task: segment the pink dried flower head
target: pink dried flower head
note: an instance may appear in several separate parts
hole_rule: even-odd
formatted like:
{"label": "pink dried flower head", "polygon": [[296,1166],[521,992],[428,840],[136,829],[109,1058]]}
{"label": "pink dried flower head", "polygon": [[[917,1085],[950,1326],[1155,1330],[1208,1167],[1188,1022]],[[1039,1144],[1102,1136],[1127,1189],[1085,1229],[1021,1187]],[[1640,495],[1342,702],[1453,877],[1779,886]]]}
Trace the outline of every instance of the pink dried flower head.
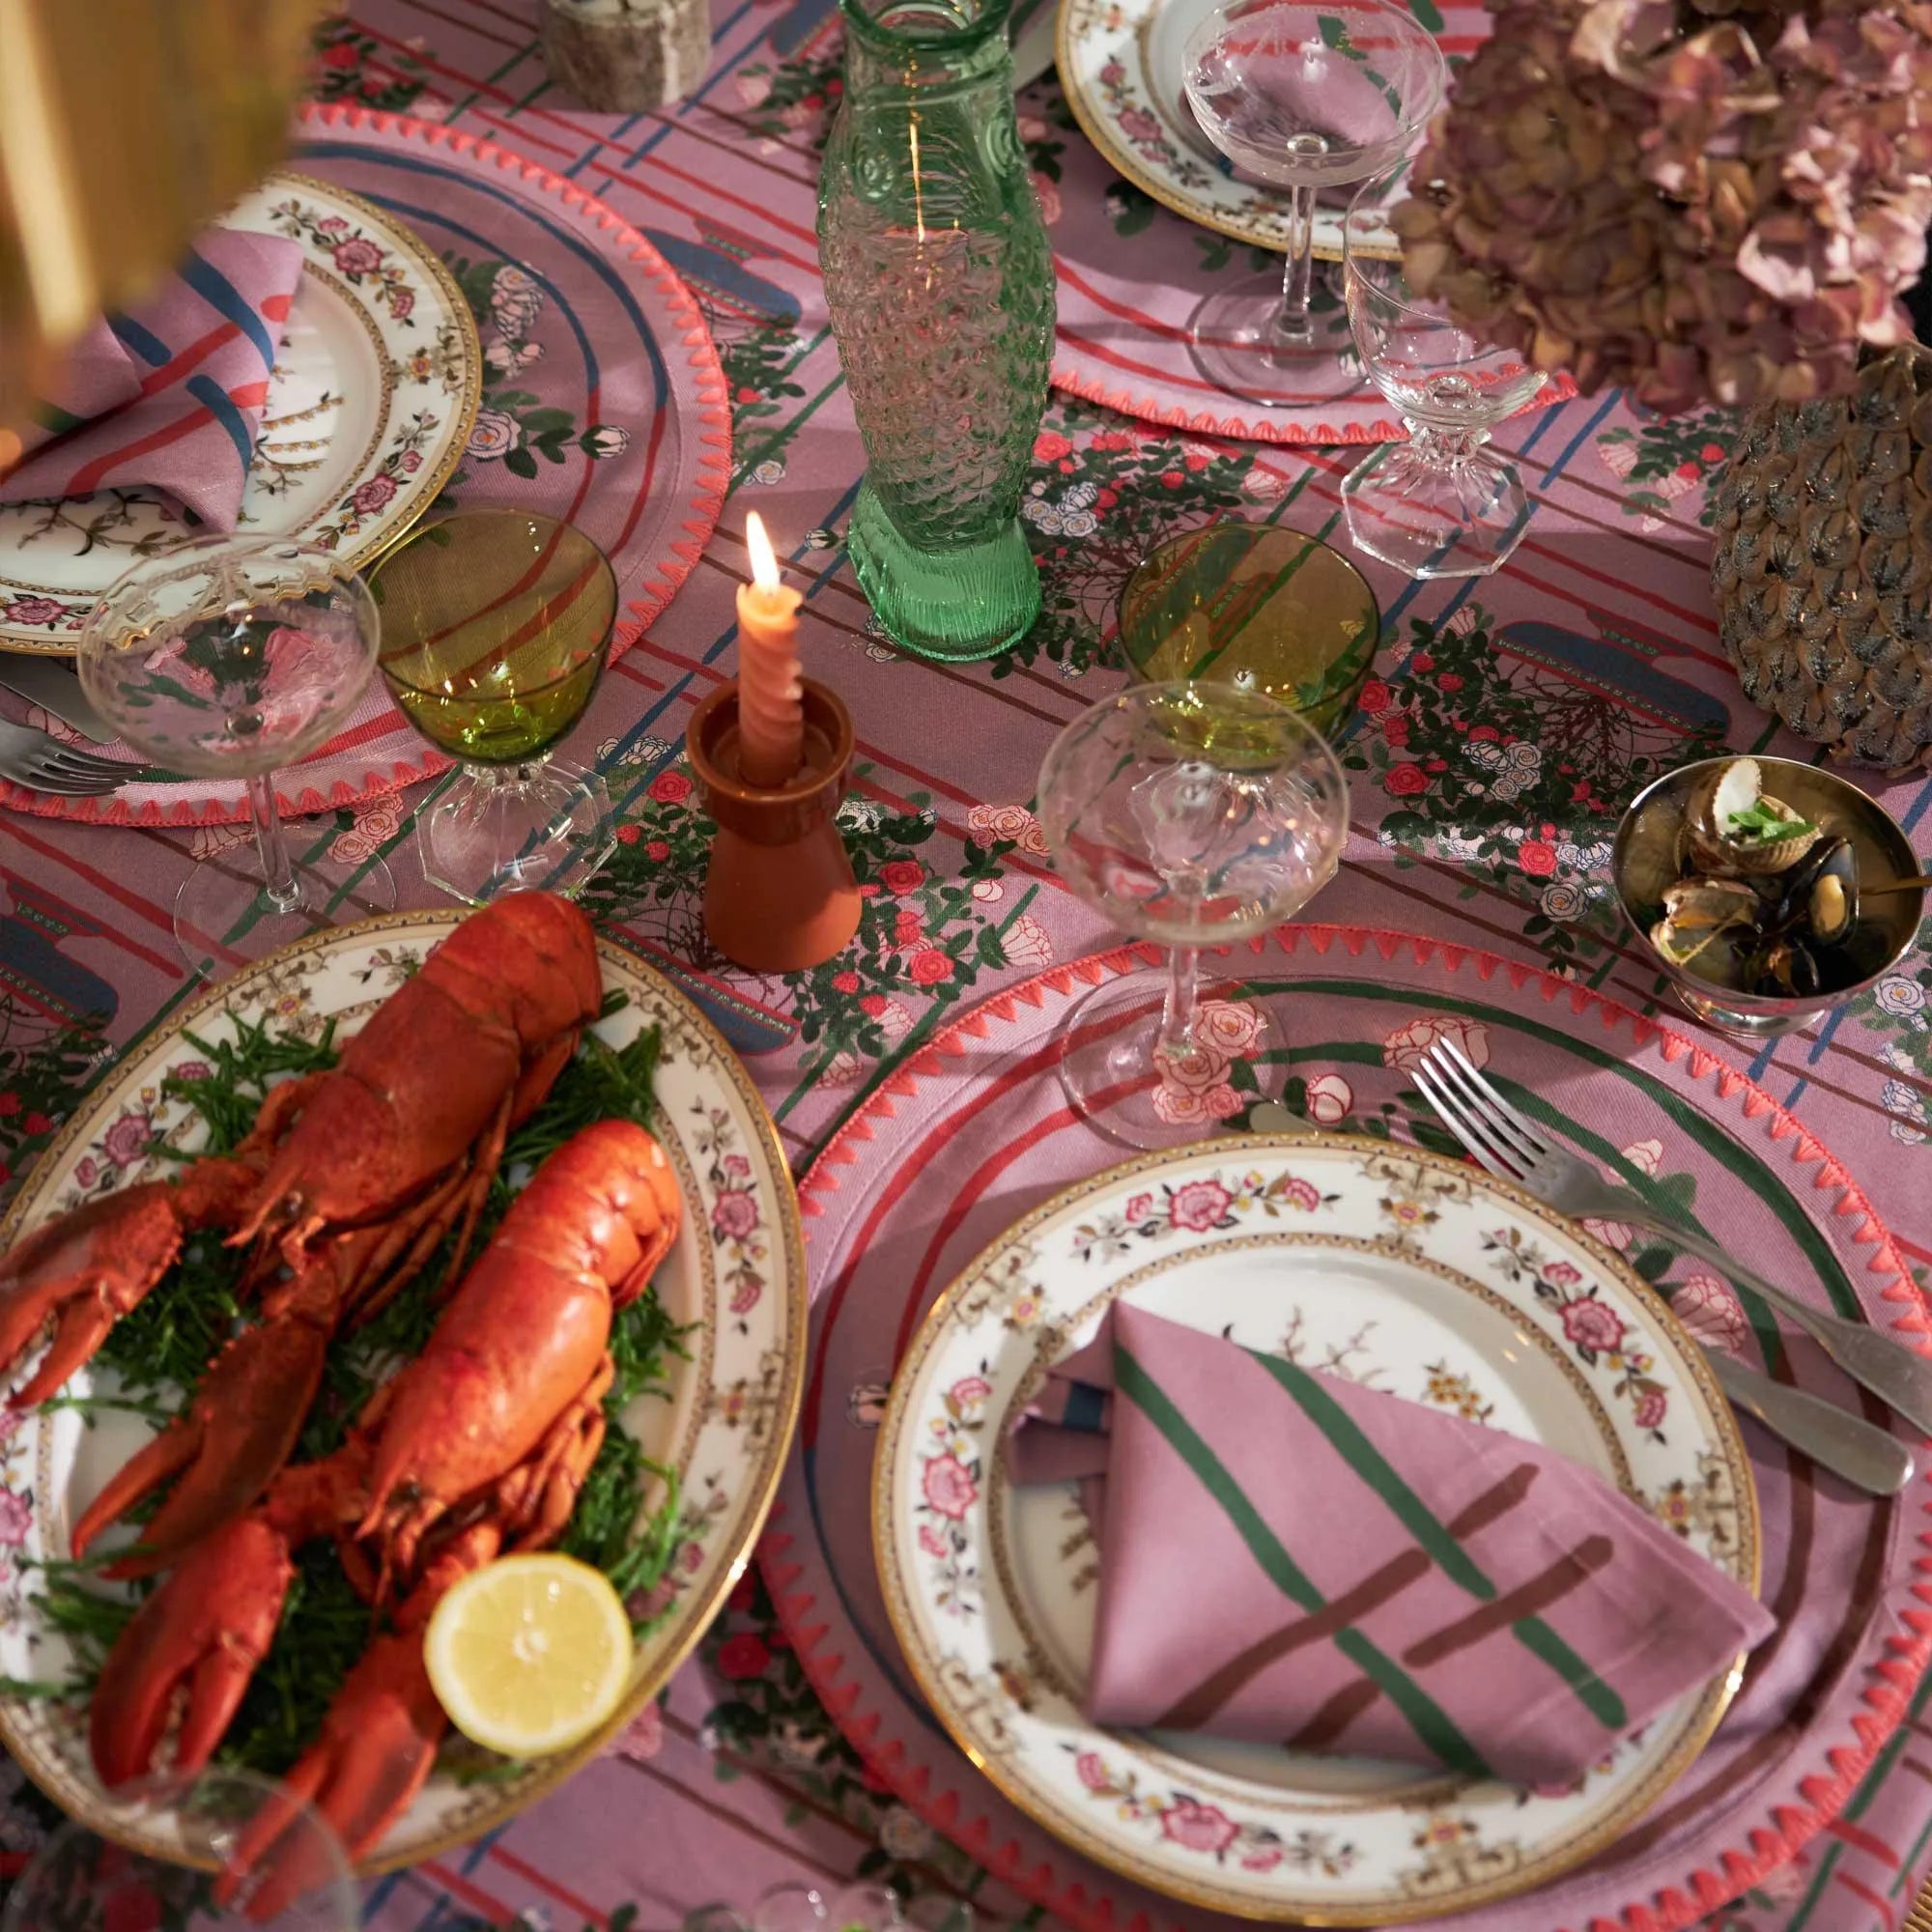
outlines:
{"label": "pink dried flower head", "polygon": [[1413,171],[1417,191],[1395,214],[1411,284],[1447,304],[1464,325],[1546,369],[1568,371],[1585,391],[1626,383],[1654,409],[1803,399],[1847,386],[1863,348],[1889,346],[1910,331],[1897,297],[1922,271],[1932,206],[1932,4],[1909,0],[1492,0],[1494,31],[1467,64]]}

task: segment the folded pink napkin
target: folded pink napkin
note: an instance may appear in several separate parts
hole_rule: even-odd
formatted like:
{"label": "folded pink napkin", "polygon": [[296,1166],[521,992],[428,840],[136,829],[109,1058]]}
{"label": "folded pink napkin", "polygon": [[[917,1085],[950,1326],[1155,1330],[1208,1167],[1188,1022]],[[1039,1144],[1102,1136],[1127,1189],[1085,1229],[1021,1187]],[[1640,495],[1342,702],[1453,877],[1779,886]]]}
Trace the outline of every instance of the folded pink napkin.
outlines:
{"label": "folded pink napkin", "polygon": [[282,237],[217,229],[201,237],[177,276],[137,312],[104,317],[77,343],[55,391],[41,403],[21,459],[0,476],[0,502],[85,496],[112,487],[163,490],[202,522],[225,533],[236,525],[275,355],[301,273],[301,246]]}
{"label": "folded pink napkin", "polygon": [[1612,1747],[1776,1627],[1751,1595],[1594,1473],[1512,1436],[1117,1304],[1095,1340],[1059,1365],[1008,1443],[1014,1482],[1083,1481],[1102,1557],[1087,1716],[1110,1727],[1164,1727],[1432,1765],[1544,1787],[1570,1785]]}

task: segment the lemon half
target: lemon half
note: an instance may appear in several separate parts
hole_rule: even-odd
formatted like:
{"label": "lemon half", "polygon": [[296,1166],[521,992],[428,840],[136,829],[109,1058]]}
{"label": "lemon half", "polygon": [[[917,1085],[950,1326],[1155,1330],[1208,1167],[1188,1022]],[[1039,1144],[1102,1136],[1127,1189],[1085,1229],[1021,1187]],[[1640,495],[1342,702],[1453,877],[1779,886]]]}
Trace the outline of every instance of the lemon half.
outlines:
{"label": "lemon half", "polygon": [[469,1739],[495,1751],[520,1758],[554,1753],[582,1741],[611,1718],[624,1697],[634,1658],[633,1631],[619,1597],[604,1574],[572,1557],[539,1552],[498,1559],[460,1580],[439,1603],[425,1632],[425,1662],[434,1689],[451,1721]]}

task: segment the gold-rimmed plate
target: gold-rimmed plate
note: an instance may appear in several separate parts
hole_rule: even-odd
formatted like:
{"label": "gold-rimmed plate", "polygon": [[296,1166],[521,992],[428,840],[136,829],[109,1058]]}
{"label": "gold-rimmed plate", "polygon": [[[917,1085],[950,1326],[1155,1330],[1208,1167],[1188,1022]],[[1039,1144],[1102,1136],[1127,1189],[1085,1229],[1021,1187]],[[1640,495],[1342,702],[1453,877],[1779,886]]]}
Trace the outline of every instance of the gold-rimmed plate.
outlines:
{"label": "gold-rimmed plate", "polygon": [[[223,216],[224,225],[294,239],[302,248],[302,275],[275,360],[236,535],[290,537],[320,545],[357,566],[371,562],[409,530],[454,472],[469,441],[480,400],[484,360],[473,317],[445,266],[408,226],[362,197],[299,173],[280,171]],[[157,492],[111,489],[84,498],[0,505],[0,650],[71,656],[94,602],[132,563],[203,534]]]}
{"label": "gold-rimmed plate", "polygon": [[[1117,173],[1164,206],[1205,228],[1267,250],[1285,251],[1291,243],[1292,205],[1290,194],[1240,175],[1204,133],[1182,91],[1182,54],[1188,36],[1220,0],[1059,0],[1055,56],[1065,99],[1084,133]],[[1416,19],[1437,35],[1447,51],[1472,44],[1488,31],[1483,9],[1459,3],[1438,9],[1434,0],[1407,0]],[[1339,260],[1343,251],[1343,218],[1351,190],[1340,189],[1317,202],[1312,248],[1317,257]],[[1384,223],[1360,230],[1355,246],[1364,254],[1393,256],[1399,247],[1393,231]]]}
{"label": "gold-rimmed plate", "polygon": [[1085,1340],[1114,1297],[1539,1442],[1592,1468],[1658,1515],[1709,1559],[1754,1590],[1760,1550],[1755,1489],[1738,1430],[1692,1339],[1619,1258],[1524,1193],[1447,1159],[1354,1136],[1257,1136],[1143,1157],[1061,1194],[979,1255],[933,1309],[895,1378],[875,1464],[873,1537],[887,1608],[919,1685],[954,1739],[1011,1801],[1075,1849],[1158,1891],[1245,1918],[1331,1925],[1383,1924],[1473,1908],[1553,1879],[1612,1842],[1682,1775],[1710,1737],[1736,1687],[1741,1662],[1676,1704],[1566,1791],[1531,1791],[1360,1760],[1300,1755],[1188,1735],[1109,1733],[1080,1716],[1097,1576],[1093,1536],[1072,1485],[1012,1489],[1001,1451],[1009,1425],[1054,1361]]}
{"label": "gold-rimmed plate", "polygon": [[[499,1827],[594,1755],[660,1690],[707,1627],[744,1566],[770,1503],[796,1415],[806,1360],[807,1277],[795,1195],[778,1138],[749,1074],[699,1010],[632,952],[599,940],[605,986],[627,1000],[593,1030],[614,1047],[654,1024],[662,1030],[655,1129],[677,1170],[687,1208],[681,1236],[655,1282],[668,1312],[694,1326],[666,1394],[642,1396],[624,1420],[657,1464],[678,1471],[676,1552],[639,1639],[624,1704],[604,1731],[574,1750],[483,1782],[438,1774],[361,1867],[368,1874],[418,1862]],[[158,1146],[192,1147],[187,1112],[159,1092],[164,1074],[203,1056],[185,1037],[231,1037],[234,1015],[311,1037],[332,1018],[340,1039],[355,1031],[465,913],[409,912],[336,929],[284,950],[184,1009],[128,1054],[42,1159],[0,1227],[0,1251],[56,1212],[169,1170]],[[0,1522],[26,1561],[0,1569],[0,1676],[60,1683],[72,1674],[73,1651],[41,1612],[38,1560],[67,1557],[71,1522],[150,1432],[138,1416],[98,1413],[90,1430],[71,1407],[38,1410],[0,1441]],[[88,1827],[162,1859],[182,1854],[166,1814],[128,1815],[103,1794],[88,1759],[84,1703],[0,1700],[0,1743],[48,1795]],[[70,1381],[68,1394],[113,1394],[112,1373],[93,1368]]]}

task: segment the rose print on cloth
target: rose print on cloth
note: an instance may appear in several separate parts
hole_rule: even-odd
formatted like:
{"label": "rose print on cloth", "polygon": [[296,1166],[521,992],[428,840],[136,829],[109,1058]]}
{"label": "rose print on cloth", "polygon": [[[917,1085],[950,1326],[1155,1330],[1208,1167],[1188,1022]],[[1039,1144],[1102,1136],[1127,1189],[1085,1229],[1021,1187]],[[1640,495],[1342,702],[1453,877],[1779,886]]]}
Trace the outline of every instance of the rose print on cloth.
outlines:
{"label": "rose print on cloth", "polygon": [[1453,1015],[1420,1015],[1388,1034],[1383,1042],[1383,1065],[1398,1070],[1411,1070],[1438,1040],[1448,1039],[1461,1049],[1478,1069],[1489,1065],[1489,1029],[1484,1023]]}
{"label": "rose print on cloth", "polygon": [[1253,1052],[1265,1031],[1265,1022],[1254,1008],[1244,1003],[1211,998],[1199,1003],[1187,1050],[1179,1053],[1157,1052],[1160,1084],[1151,1100],[1157,1117],[1175,1123],[1210,1123],[1232,1118],[1245,1104],[1228,1077],[1236,1062]]}

